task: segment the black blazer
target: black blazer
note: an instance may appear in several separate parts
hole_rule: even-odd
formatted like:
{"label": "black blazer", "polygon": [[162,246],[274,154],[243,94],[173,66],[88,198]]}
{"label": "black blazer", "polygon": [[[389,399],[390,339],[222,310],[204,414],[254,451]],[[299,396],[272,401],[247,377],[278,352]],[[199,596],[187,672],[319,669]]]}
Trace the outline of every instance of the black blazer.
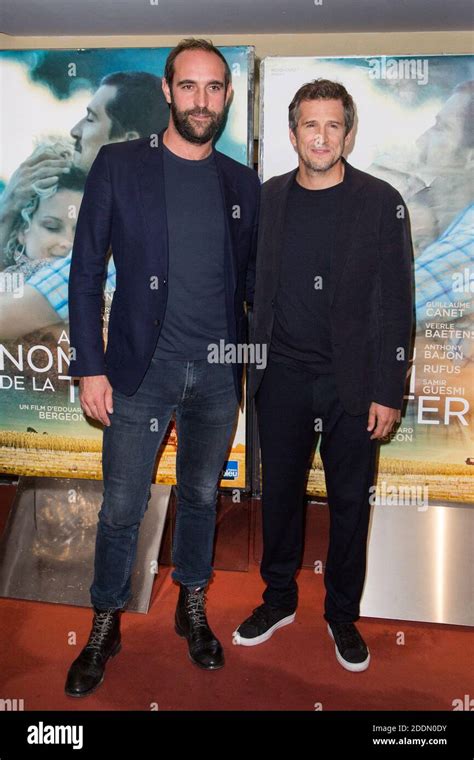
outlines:
{"label": "black blazer", "polygon": [[[401,195],[389,184],[355,168],[344,159],[345,177],[340,213],[335,233],[335,244],[331,261],[331,274],[329,282],[331,339],[336,380],[341,402],[348,413],[354,415],[366,413],[372,401],[394,408],[401,408],[408,363],[412,323],[412,251],[407,210]],[[296,174],[296,170],[270,179],[262,186],[255,295],[251,341],[269,347],[273,328],[275,298],[278,286],[286,204],[288,193]],[[257,391],[265,370],[252,363],[249,368],[249,394],[252,398]]]}
{"label": "black blazer", "polygon": [[[167,224],[163,170],[163,131],[159,136],[158,146],[152,147],[149,137],[102,146],[89,172],[76,227],[69,281],[69,308],[71,355],[69,375],[77,377],[89,375],[107,374],[112,386],[131,396],[138,387],[150,363],[166,312],[168,259]],[[229,338],[232,343],[245,342],[247,325],[243,301],[252,304],[255,278],[255,264],[260,183],[256,172],[214,149],[225,214],[226,228],[224,259],[226,310]],[[116,285],[108,326],[108,342],[104,357],[101,314],[103,284],[106,268],[106,254],[111,243],[116,271]],[[234,382],[239,404],[241,400],[242,364],[233,364]]]}

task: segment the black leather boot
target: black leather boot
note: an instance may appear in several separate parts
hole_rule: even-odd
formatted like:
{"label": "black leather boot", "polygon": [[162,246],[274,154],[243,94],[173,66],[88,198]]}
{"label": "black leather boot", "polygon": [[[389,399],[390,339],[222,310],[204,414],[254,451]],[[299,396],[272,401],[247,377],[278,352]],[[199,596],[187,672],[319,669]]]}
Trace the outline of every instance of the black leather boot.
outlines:
{"label": "black leather boot", "polygon": [[187,639],[190,659],[201,668],[208,670],[220,669],[224,664],[224,656],[222,647],[208,625],[205,609],[205,588],[200,588],[192,592],[180,583],[180,592],[175,617],[175,629],[178,635]]}
{"label": "black leather boot", "polygon": [[104,679],[105,666],[108,659],[118,653],[121,649],[120,618],[121,609],[100,610],[94,607],[94,615],[92,629],[86,645],[71,666],[68,673],[65,688],[66,694],[73,697],[81,697],[89,695],[98,688]]}

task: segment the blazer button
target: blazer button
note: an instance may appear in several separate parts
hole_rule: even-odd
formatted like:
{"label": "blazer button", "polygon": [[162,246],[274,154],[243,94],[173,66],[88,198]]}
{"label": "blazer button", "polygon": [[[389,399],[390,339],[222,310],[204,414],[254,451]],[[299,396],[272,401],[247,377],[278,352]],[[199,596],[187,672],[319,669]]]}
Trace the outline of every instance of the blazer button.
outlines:
{"label": "blazer button", "polygon": [[160,320],[159,319],[155,319],[154,321],[154,325],[157,326],[160,324]]}
{"label": "blazer button", "polygon": [[271,301],[271,306],[274,307],[275,303],[273,298]]}

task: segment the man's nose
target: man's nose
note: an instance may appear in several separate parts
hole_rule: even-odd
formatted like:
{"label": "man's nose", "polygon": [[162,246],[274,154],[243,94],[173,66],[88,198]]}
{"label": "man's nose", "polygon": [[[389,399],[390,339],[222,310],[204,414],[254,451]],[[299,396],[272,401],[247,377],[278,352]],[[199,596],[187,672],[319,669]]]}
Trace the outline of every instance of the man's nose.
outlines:
{"label": "man's nose", "polygon": [[208,94],[206,90],[202,89],[203,90],[198,89],[196,92],[195,102],[196,106],[202,109],[207,108],[208,104]]}
{"label": "man's nose", "polygon": [[82,119],[78,122],[71,128],[70,133],[71,137],[75,139],[80,139],[82,135],[82,124],[83,120]]}

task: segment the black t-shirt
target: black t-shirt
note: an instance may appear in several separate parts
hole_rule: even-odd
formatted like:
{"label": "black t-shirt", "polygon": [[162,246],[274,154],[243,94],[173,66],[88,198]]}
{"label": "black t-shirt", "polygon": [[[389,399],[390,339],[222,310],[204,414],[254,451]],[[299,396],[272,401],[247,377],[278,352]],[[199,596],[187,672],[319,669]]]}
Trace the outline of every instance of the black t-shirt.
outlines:
{"label": "black t-shirt", "polygon": [[179,157],[164,146],[164,175],[169,247],[168,298],[165,316],[155,352],[162,359],[198,360],[208,357],[208,345],[223,339],[227,341],[228,332],[225,297],[224,256],[225,226],[224,209],[215,159],[213,154],[202,160],[190,160]]}
{"label": "black t-shirt", "polygon": [[320,373],[329,373],[333,371],[329,310],[329,285],[331,254],[334,243],[334,233],[337,222],[343,182],[322,190],[310,190],[299,185],[295,178],[289,193],[285,216],[283,245],[278,288],[275,304],[275,316],[269,358]]}

